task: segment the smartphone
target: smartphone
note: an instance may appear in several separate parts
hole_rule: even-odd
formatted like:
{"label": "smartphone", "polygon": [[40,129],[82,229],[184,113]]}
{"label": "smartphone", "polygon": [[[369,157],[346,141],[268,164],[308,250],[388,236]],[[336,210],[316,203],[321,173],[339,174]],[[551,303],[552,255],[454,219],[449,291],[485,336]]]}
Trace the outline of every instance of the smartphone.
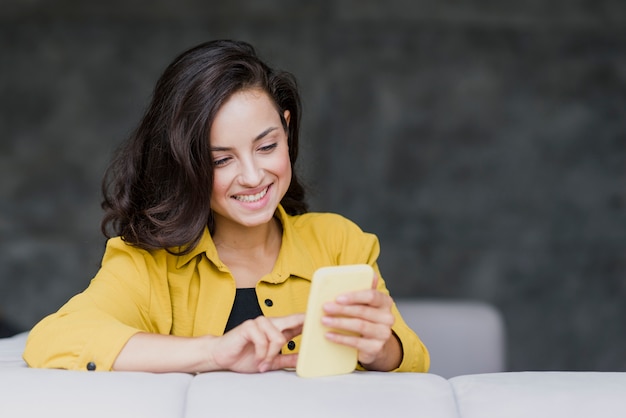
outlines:
{"label": "smartphone", "polygon": [[341,332],[325,326],[321,322],[323,315],[323,304],[334,300],[341,294],[371,288],[374,276],[373,268],[365,263],[349,265],[322,267],[315,271],[312,280],[303,329],[301,342],[296,369],[297,375],[301,377],[317,377],[351,373],[355,370],[357,363],[357,349],[328,341],[325,335],[328,331]]}

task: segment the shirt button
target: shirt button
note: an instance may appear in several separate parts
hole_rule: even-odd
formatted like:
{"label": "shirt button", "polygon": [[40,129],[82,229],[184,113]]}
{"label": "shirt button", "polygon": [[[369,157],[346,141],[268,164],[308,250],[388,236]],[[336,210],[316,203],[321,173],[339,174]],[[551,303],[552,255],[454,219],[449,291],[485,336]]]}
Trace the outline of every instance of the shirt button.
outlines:
{"label": "shirt button", "polygon": [[264,302],[266,306],[271,307],[273,306],[273,301],[270,299],[265,299]]}
{"label": "shirt button", "polygon": [[88,364],[87,362],[86,369],[89,371],[95,371],[96,369],[96,364],[93,362],[89,362]]}
{"label": "shirt button", "polygon": [[296,343],[292,340],[288,342],[287,347],[289,350],[293,351],[295,349],[296,345]]}

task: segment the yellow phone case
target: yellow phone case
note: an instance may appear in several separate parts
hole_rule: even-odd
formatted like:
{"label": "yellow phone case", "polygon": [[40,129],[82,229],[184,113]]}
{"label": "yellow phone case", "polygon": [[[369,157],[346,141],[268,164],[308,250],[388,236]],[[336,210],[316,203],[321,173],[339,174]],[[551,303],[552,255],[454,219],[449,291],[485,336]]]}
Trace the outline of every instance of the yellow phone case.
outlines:
{"label": "yellow phone case", "polygon": [[301,377],[319,377],[350,373],[355,370],[357,362],[357,349],[331,342],[324,336],[327,332],[333,330],[320,323],[323,313],[322,304],[331,301],[341,294],[371,288],[374,272],[371,266],[364,264],[356,264],[354,265],[332,266],[319,268],[313,275],[304,324],[296,371],[297,375]]}

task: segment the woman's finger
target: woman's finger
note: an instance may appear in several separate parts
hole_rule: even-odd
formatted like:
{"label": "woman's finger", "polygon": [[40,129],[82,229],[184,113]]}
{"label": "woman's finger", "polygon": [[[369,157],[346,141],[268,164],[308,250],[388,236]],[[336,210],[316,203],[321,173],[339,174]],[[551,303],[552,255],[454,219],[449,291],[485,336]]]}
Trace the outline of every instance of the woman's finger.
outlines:
{"label": "woman's finger", "polygon": [[391,310],[392,304],[393,303],[390,297],[383,294],[382,296],[389,299],[386,301],[381,303],[381,306],[375,306],[363,304],[342,304],[334,302],[327,302],[323,307],[325,316],[336,317],[344,317],[357,318],[374,323],[381,324],[391,327],[395,322],[395,318]]}
{"label": "woman's finger", "polygon": [[372,289],[377,289],[379,279],[379,275],[376,273],[374,273],[374,276],[372,282]]}
{"label": "woman's finger", "polygon": [[344,317],[324,316],[321,323],[334,331],[339,331],[351,333],[367,339],[379,339],[386,340],[391,333],[391,327],[389,324],[372,322],[358,318]]}
{"label": "woman's finger", "polygon": [[353,347],[357,349],[359,361],[362,363],[369,363],[375,360],[385,345],[386,340],[372,339],[362,338],[357,336],[331,332],[326,335],[329,340],[342,345]]}
{"label": "woman's finger", "polygon": [[257,350],[257,359],[263,363],[269,364],[275,356],[279,354],[281,347],[288,341],[279,328],[277,328],[272,320],[266,317],[257,317],[254,322],[258,330],[263,336],[265,342],[261,350]]}
{"label": "woman's finger", "polygon": [[291,334],[295,331],[297,336],[301,331],[305,316],[302,312],[301,314],[295,314],[286,316],[278,317],[269,317],[268,319],[273,323],[276,328],[282,332]]}
{"label": "woman's finger", "polygon": [[374,289],[364,290],[346,293],[339,296],[335,299],[335,303],[343,305],[356,305],[354,304],[366,305],[376,307],[384,307],[391,306],[392,302],[391,297],[387,294]]}
{"label": "woman's finger", "polygon": [[302,327],[304,320],[304,314],[295,314],[293,315],[278,317],[261,317],[257,318],[259,329],[264,333],[267,343],[265,354],[261,361],[261,367],[267,369],[273,367],[272,365],[276,358],[281,357],[280,353],[281,349],[288,340],[302,333]]}

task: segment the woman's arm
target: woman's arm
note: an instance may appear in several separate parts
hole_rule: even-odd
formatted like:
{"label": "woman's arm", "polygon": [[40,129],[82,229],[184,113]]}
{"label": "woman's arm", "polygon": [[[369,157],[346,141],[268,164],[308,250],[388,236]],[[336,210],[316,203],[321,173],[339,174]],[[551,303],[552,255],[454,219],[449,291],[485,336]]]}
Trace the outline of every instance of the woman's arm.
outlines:
{"label": "woman's arm", "polygon": [[[429,352],[414,331],[405,323],[391,298],[378,269],[377,260],[380,253],[380,246],[376,236],[362,231],[356,224],[339,216],[327,218],[329,223],[316,229],[327,231],[326,244],[331,249],[329,253],[338,255],[335,264],[356,264],[365,263],[371,265],[377,274],[377,280],[372,289],[362,293],[348,294],[345,299],[339,299],[334,303],[328,305],[327,315],[340,323],[339,327],[363,335],[358,339],[347,338],[341,335],[329,335],[329,338],[347,345],[355,347],[359,350],[359,362],[368,369],[416,372],[427,372],[430,364]],[[399,361],[395,369],[392,365]]]}
{"label": "woman's arm", "polygon": [[47,316],[30,331],[23,357],[31,367],[72,369],[79,370],[109,370],[121,349],[133,335],[139,332],[160,333],[167,333],[171,325],[165,321],[156,321],[150,315],[151,294],[148,268],[144,260],[144,253],[125,244],[120,239],[113,239],[108,241],[101,268],[85,290],[72,298],[56,312]]}
{"label": "woman's arm", "polygon": [[114,370],[160,372],[183,372],[196,373],[221,370],[229,370],[245,373],[262,372],[296,366],[297,355],[280,355],[280,349],[288,340],[301,333],[304,317],[302,313],[283,317],[260,317],[245,322],[222,336],[182,337],[144,333],[137,334],[130,338],[112,365]]}

